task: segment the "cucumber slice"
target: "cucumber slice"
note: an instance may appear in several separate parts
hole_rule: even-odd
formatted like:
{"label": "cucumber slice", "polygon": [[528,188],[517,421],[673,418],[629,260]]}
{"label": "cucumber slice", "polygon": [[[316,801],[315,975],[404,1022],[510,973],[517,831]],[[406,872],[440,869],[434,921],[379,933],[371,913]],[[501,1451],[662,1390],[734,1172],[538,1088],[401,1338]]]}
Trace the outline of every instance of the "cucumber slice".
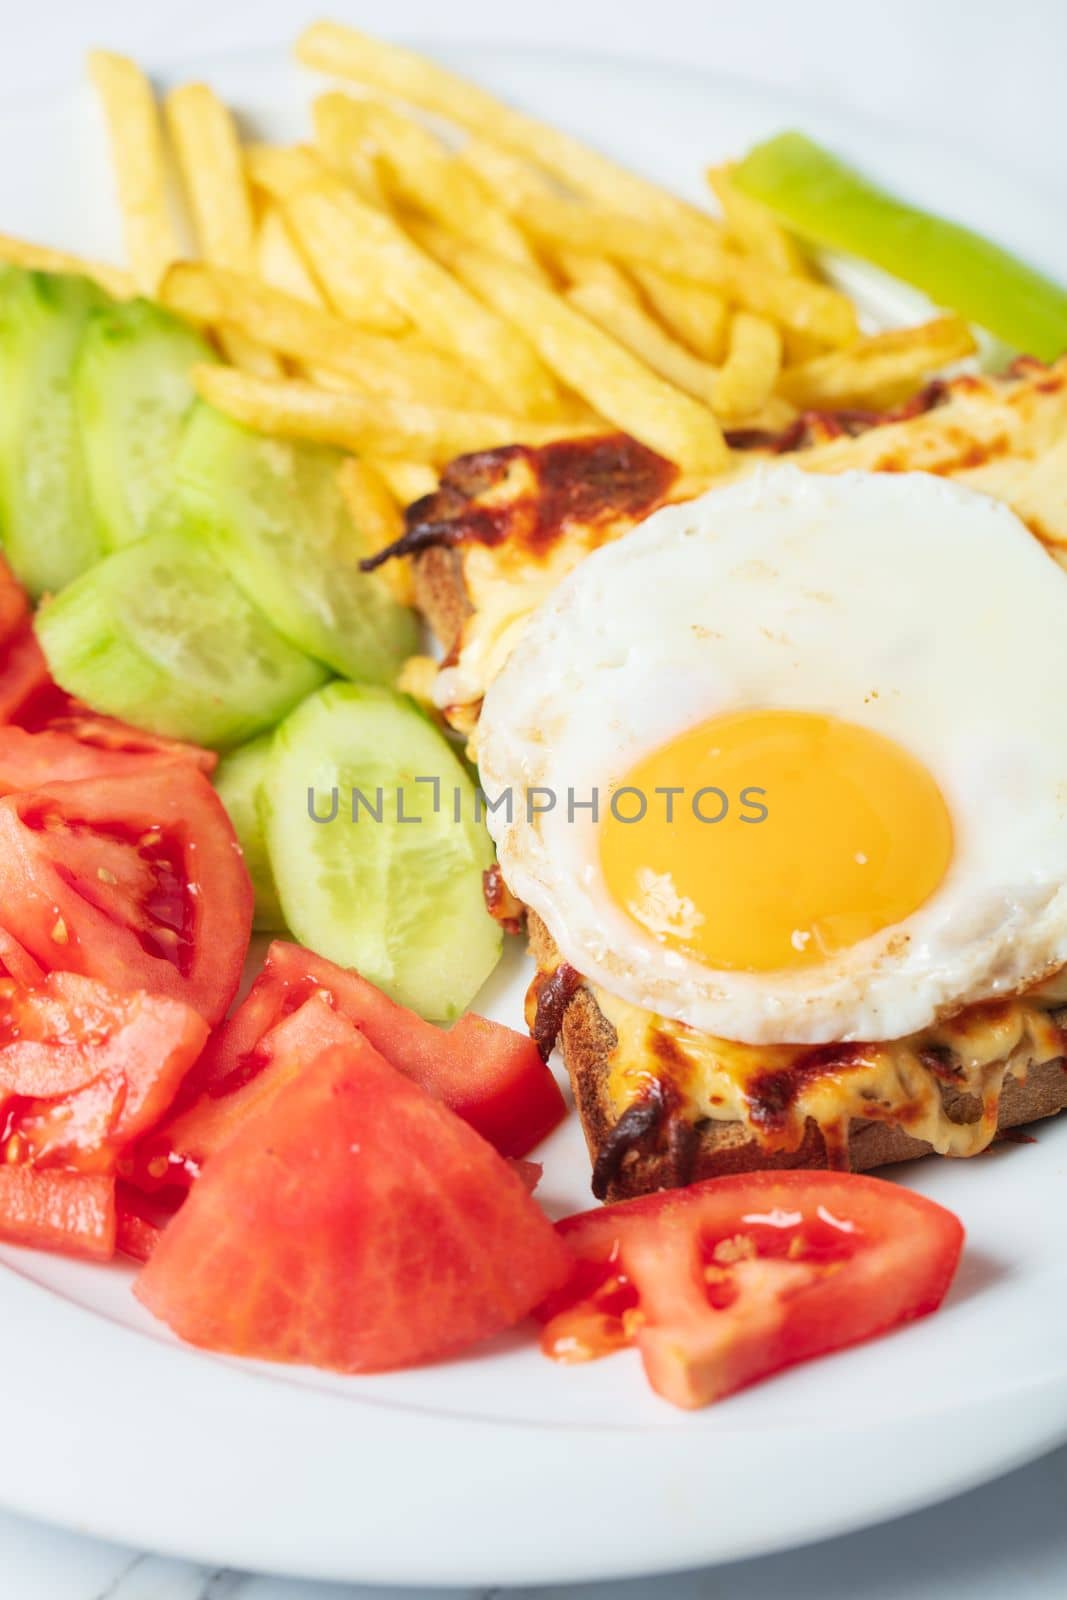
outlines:
{"label": "cucumber slice", "polygon": [[[475,791],[466,770],[444,738],[409,701],[381,688],[334,683],[309,698],[277,729],[262,789],[264,826],[268,850],[286,921],[297,938],[320,954],[359,971],[397,1001],[434,1020],[451,1020],[464,1010],[497,963],[503,946],[500,929],[485,911],[481,874],[493,861],[493,849],[483,822],[474,820]],[[353,791],[358,791],[381,818],[380,822],[358,801],[353,821]],[[337,815],[328,821],[311,820],[309,797],[319,818],[329,818],[337,791]],[[437,810],[432,778],[439,781]]]}
{"label": "cucumber slice", "polygon": [[259,812],[261,784],[270,755],[272,740],[271,735],[264,735],[234,750],[222,759],[214,775],[214,786],[226,809],[238,838],[255,893],[255,929],[268,932],[284,932],[286,925],[271,868]]}
{"label": "cucumber slice", "polygon": [[173,494],[177,456],[182,434],[197,399],[188,374],[195,363],[213,361],[212,349],[200,335],[175,317],[144,300],[136,300],[97,312],[89,322],[74,371],[74,401],[100,540],[109,551],[165,527],[168,500]]}
{"label": "cucumber slice", "polygon": [[99,711],[116,716],[150,731],[220,749],[235,745],[272,726],[325,678],[324,669],[289,645],[251,605],[208,553],[190,546],[175,534],[158,534],[134,543],[106,558],[39,611],[35,626],[53,675],[61,687]]}
{"label": "cucumber slice", "polygon": [[60,589],[99,559],[100,546],[91,510],[87,480],[73,408],[71,380],[76,355],[91,314],[109,304],[103,292],[85,278],[30,272],[7,266],[0,279],[0,538],[12,570],[33,596]]}
{"label": "cucumber slice", "polygon": [[416,649],[416,627],[412,614],[397,602],[380,576],[361,573],[358,562],[370,551],[352,521],[336,479],[343,455],[327,446],[264,437],[247,430],[203,404],[190,421],[181,450],[179,494],[187,535],[203,538],[245,592],[286,638],[345,677],[372,682],[391,683],[403,659]]}

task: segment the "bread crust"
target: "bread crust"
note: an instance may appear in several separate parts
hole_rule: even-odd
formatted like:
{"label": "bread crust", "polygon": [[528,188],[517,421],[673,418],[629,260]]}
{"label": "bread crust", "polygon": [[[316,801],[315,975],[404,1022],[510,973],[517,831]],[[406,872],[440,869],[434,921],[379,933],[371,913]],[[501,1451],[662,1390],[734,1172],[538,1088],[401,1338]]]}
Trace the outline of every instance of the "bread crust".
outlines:
{"label": "bread crust", "polygon": [[[604,1199],[619,1200],[712,1177],[770,1169],[827,1167],[827,1148],[817,1123],[809,1119],[800,1147],[790,1152],[766,1151],[742,1123],[707,1119],[694,1125],[681,1118],[659,1117],[649,1129],[635,1124],[632,1137],[618,1138],[622,1124],[616,1119],[609,1092],[609,1073],[617,1036],[588,986],[581,982],[566,1005],[561,1018],[560,1044],[593,1165],[595,1191]],[[997,1136],[1067,1109],[1067,1062],[1062,1057],[1031,1067],[1025,1082],[1009,1077],[1001,1097]],[[860,1172],[933,1154],[931,1146],[898,1124],[852,1120],[848,1143],[850,1170]],[[529,917],[530,947],[540,971],[550,971],[561,959],[543,923],[531,913]],[[946,1096],[950,1112],[966,1120],[971,1109],[977,1114],[977,1101]],[[1059,1026],[1067,1026],[1067,1009],[1054,1014]]]}

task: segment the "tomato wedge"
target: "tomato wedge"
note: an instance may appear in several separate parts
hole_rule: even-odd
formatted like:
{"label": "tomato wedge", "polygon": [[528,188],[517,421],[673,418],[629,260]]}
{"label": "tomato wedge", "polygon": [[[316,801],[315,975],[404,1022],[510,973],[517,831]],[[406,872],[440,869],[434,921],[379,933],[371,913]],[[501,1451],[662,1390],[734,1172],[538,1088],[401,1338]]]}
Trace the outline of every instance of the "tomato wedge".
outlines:
{"label": "tomato wedge", "polygon": [[197,745],[146,732],[114,718],[93,712],[81,702],[73,699],[47,721],[46,730],[66,735],[100,752],[157,757],[172,760],[189,761],[207,776],[212,774],[218,763],[218,753]]}
{"label": "tomato wedge", "polygon": [[964,1231],[955,1215],[910,1190],[873,1178],[812,1171],[782,1171],[721,1178],[565,1218],[557,1227],[577,1263],[576,1275],[562,1293],[542,1306],[544,1352],[564,1361],[588,1359],[636,1343],[653,1390],[680,1407],[698,1408],[796,1363],[860,1342],[937,1309],[949,1288],[961,1253]]}
{"label": "tomato wedge", "polygon": [[74,971],[131,990],[143,990],[184,1001],[213,1024],[221,1018],[236,992],[251,931],[252,889],[232,826],[209,781],[188,762],[145,763],[138,775],[101,776],[50,785],[0,798],[0,926],[45,969]]}
{"label": "tomato wedge", "polygon": [[0,554],[0,646],[5,644],[28,624],[31,612],[28,597],[11,570],[5,559]]}
{"label": "tomato wedge", "polygon": [[0,1238],[24,1246],[86,1256],[96,1260],[110,1259],[114,1252],[116,1233],[115,1183],[113,1178],[52,1170],[42,1171],[17,1166],[0,1168]]}
{"label": "tomato wedge", "polygon": [[383,1370],[436,1359],[512,1326],[568,1275],[568,1252],[519,1179],[488,1144],[443,1105],[393,1068],[359,1033],[353,1042],[324,1051],[281,1090],[269,1108],[248,1120],[212,1158],[135,1283],[135,1293],[183,1338],[210,1350],[350,1372]]}
{"label": "tomato wedge", "polygon": [[143,1139],[123,1164],[123,1174],[141,1190],[151,1193],[175,1189],[177,1201],[196,1179],[205,1160],[224,1145],[248,1118],[266,1108],[299,1071],[330,1045],[355,1042],[357,1029],[319,992],[314,992],[300,1007],[263,1033],[255,1050],[255,1070],[242,1078],[237,1072],[215,1081],[193,1102]]}
{"label": "tomato wedge", "polygon": [[64,698],[53,682],[44,656],[31,626],[27,624],[0,645],[0,723],[35,721],[48,716]]}
{"label": "tomato wedge", "polygon": [[202,1050],[209,1029],[199,1014],[180,1002],[143,993],[120,994],[102,984],[71,973],[52,973],[37,988],[26,990],[7,980],[0,983],[0,1158],[9,1165],[60,1166],[86,1172],[113,1173],[118,1155],[167,1112],[181,1079]]}
{"label": "tomato wedge", "polygon": [[101,777],[139,777],[149,762],[183,760],[181,756],[125,750],[115,746],[88,743],[70,733],[59,731],[54,724],[38,732],[30,732],[17,725],[0,726],[0,795],[38,788],[54,783]]}
{"label": "tomato wedge", "polygon": [[566,1110],[560,1090],[529,1037],[469,1012],[449,1030],[440,1029],[393,1001],[359,975],[291,943],[276,941],[270,947],[264,968],[242,1006],[213,1039],[189,1088],[205,1089],[222,1084],[235,1073],[240,1080],[255,1072],[262,1035],[317,990],[329,996],[335,1008],[352,1022],[391,1063],[440,1098],[506,1156],[524,1156],[559,1123]]}

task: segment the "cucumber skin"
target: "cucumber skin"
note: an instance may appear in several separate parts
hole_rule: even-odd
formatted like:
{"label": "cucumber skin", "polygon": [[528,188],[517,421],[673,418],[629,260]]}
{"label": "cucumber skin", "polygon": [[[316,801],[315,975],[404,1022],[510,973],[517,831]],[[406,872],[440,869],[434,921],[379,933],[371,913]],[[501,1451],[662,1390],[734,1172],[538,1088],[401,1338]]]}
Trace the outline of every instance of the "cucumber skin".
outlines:
{"label": "cucumber skin", "polygon": [[255,894],[254,930],[262,932],[285,933],[287,929],[272,871],[260,816],[260,789],[272,747],[272,734],[266,734],[235,749],[222,758],[213,778],[214,786],[227,811],[241,847]]}
{"label": "cucumber skin", "polygon": [[90,317],[74,369],[73,396],[98,534],[105,550],[115,549],[166,526],[167,503],[173,496],[180,439],[198,398],[188,375],[193,365],[217,360],[208,342],[181,320],[148,301],[139,299],[112,306]]}
{"label": "cucumber skin", "polygon": [[954,310],[1023,352],[1051,362],[1067,350],[1067,290],[981,235],[894,198],[801,133],[785,132],[754,147],[734,170],[737,186],[771,208],[787,226],[816,243],[869,261],[927,293],[935,303]]}
{"label": "cucumber skin", "polygon": [[251,605],[212,558],[173,534],[158,534],[111,554],[39,610],[34,625],[56,683],[94,708],[152,732],[222,750],[241,744],[270,728],[324,680],[324,669],[289,645]]}
{"label": "cucumber skin", "polygon": [[250,599],[290,642],[350,680],[391,684],[404,659],[417,649],[418,634],[414,616],[395,600],[380,576],[359,572],[358,562],[370,551],[352,522],[336,478],[344,455],[328,446],[272,438],[253,433],[202,403],[188,424],[179,461],[177,498],[184,534],[204,542]]}
{"label": "cucumber skin", "polygon": [[[473,822],[474,786],[459,758],[433,724],[406,698],[377,687],[336,682],[308,698],[276,731],[261,792],[261,812],[270,859],[286,921],[297,940],[340,965],[354,968],[398,1002],[435,1021],[451,1021],[465,1010],[500,960],[502,932],[484,908],[483,874],[495,857],[485,824]],[[372,799],[379,783],[385,791],[384,822],[350,821],[350,788],[359,788]],[[338,817],[331,823],[311,822],[306,806],[309,785],[320,798],[320,815],[329,810],[328,792],[335,784],[340,791]],[[405,783],[405,814],[425,816],[422,824],[389,822],[398,783]],[[430,817],[431,787],[412,780],[436,775],[441,779],[441,814]],[[452,791],[462,793],[462,823],[452,821]]]}
{"label": "cucumber skin", "polygon": [[14,573],[34,597],[59,589],[90,567],[102,554],[90,504],[88,484],[73,408],[71,374],[88,317],[110,304],[104,292],[84,277],[44,274],[7,266],[0,268],[0,541]]}

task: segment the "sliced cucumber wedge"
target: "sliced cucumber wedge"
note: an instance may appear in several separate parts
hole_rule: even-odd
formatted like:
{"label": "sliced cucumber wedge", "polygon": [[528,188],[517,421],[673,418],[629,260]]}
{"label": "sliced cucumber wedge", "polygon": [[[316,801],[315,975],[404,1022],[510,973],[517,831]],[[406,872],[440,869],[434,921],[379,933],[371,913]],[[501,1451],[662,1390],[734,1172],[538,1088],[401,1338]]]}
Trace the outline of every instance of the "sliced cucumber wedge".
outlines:
{"label": "sliced cucumber wedge", "polygon": [[255,893],[254,927],[259,931],[283,932],[286,926],[271,868],[259,812],[261,786],[272,746],[272,735],[264,735],[237,748],[222,759],[214,775],[214,786],[226,809],[238,838]]}
{"label": "sliced cucumber wedge", "polygon": [[302,698],[322,683],[325,670],[286,642],[249,602],[209,553],[191,546],[174,534],[156,534],[105,558],[38,612],[35,626],[53,675],[61,687],[99,711],[117,716],[149,731],[221,749],[236,745],[273,726]]}
{"label": "sliced cucumber wedge", "polygon": [[74,401],[100,540],[107,549],[117,548],[163,528],[175,481],[176,462],[184,428],[197,399],[188,374],[195,363],[214,360],[210,346],[197,332],[164,310],[142,299],[97,311],[87,327],[74,371]]}
{"label": "sliced cucumber wedge", "polygon": [[416,648],[416,627],[411,613],[397,602],[380,576],[361,573],[358,562],[370,552],[351,519],[336,477],[343,457],[328,447],[265,437],[247,430],[203,404],[192,418],[184,438],[179,467],[179,494],[187,535],[204,539],[248,596],[288,639],[344,676],[368,682],[391,683],[402,660]]}
{"label": "sliced cucumber wedge", "polygon": [[0,540],[13,571],[34,597],[61,588],[99,559],[100,551],[73,407],[71,382],[75,359],[90,316],[108,304],[106,294],[85,278],[29,272],[9,266],[0,269]]}
{"label": "sliced cucumber wedge", "polygon": [[466,770],[444,738],[410,702],[381,688],[334,683],[308,699],[277,729],[262,789],[264,826],[270,860],[287,924],[301,942],[340,964],[353,967],[401,1003],[434,1020],[451,1020],[465,1009],[499,960],[503,938],[484,906],[481,876],[494,857],[484,822],[475,820],[475,791]]}

